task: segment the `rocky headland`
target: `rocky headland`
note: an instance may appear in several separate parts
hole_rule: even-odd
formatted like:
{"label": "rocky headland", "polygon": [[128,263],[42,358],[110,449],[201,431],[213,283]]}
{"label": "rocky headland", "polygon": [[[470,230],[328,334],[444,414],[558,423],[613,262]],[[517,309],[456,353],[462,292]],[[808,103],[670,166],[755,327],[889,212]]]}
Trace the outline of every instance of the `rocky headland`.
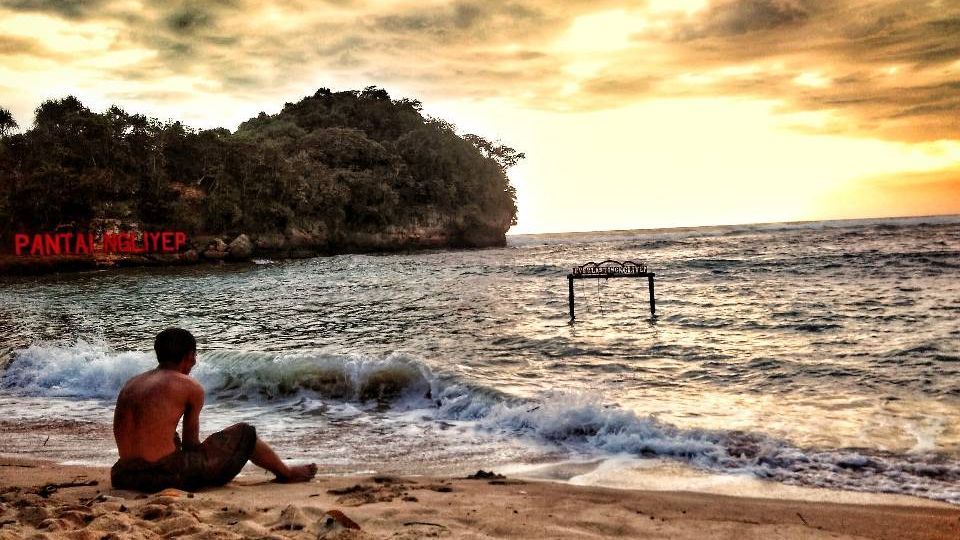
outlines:
{"label": "rocky headland", "polygon": [[[506,232],[516,221],[516,195],[505,172],[524,155],[475,135],[460,135],[452,124],[422,115],[419,101],[390,98],[385,91],[371,87],[362,91],[334,92],[324,89],[271,115],[261,113],[235,129],[194,130],[174,121],[165,123],[113,107],[102,113],[92,112],[73,97],[47,101],[39,106],[31,129],[0,135],[0,274],[26,274],[114,267],[239,262],[262,258],[301,258],[342,253],[503,246]],[[184,232],[188,240],[174,252],[106,252],[101,248],[87,254],[31,254],[28,248],[14,250],[14,236],[67,233],[103,240],[105,234],[126,234],[139,238],[147,231]]]}

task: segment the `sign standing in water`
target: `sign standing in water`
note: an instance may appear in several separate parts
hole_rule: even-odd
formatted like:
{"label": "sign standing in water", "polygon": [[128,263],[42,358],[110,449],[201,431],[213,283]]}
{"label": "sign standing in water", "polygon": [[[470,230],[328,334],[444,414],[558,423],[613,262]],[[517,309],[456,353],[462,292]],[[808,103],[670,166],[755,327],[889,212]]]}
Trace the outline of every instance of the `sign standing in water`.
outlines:
{"label": "sign standing in water", "polygon": [[573,267],[572,272],[567,276],[569,293],[569,309],[571,322],[575,320],[574,279],[596,278],[637,277],[644,277],[648,278],[649,299],[651,316],[656,318],[655,307],[654,282],[655,274],[648,271],[647,265],[641,262],[629,261],[620,262],[611,260],[606,260],[599,263],[591,262],[578,266]]}

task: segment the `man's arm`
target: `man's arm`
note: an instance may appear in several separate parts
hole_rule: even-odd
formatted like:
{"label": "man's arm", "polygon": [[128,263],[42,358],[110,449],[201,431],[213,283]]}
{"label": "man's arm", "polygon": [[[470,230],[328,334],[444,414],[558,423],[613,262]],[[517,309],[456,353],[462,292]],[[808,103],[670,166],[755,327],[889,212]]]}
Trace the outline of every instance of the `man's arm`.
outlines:
{"label": "man's arm", "polygon": [[200,446],[199,433],[199,415],[204,403],[204,392],[202,386],[196,382],[191,380],[191,384],[188,391],[187,402],[183,418],[183,447],[185,450],[194,449]]}

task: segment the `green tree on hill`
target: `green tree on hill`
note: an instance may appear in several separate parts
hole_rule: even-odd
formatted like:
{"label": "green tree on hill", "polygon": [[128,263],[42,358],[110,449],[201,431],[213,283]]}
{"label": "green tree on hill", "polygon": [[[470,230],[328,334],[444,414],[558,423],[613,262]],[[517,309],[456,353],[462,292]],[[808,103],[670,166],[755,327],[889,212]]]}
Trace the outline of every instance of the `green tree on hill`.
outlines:
{"label": "green tree on hill", "polygon": [[369,87],[359,91],[333,92],[324,88],[273,115],[260,114],[242,123],[234,133],[222,128],[197,131],[176,121],[165,123],[113,107],[102,113],[92,112],[73,96],[43,102],[36,110],[32,128],[14,134],[17,125],[7,109],[0,109],[0,219],[4,230],[48,231],[66,223],[83,228],[94,218],[118,219],[150,227],[187,230],[190,234],[285,233],[292,227],[328,233],[332,243],[355,232],[372,232],[424,223],[443,223],[450,234],[469,246],[477,235],[501,236],[516,219],[515,191],[508,181],[507,170],[525,156],[513,149],[473,135],[459,136],[452,125],[439,119],[424,118],[419,100],[392,99],[384,89]]}
{"label": "green tree on hill", "polygon": [[10,111],[4,108],[0,107],[0,138],[4,138],[13,131],[17,129],[18,125]]}

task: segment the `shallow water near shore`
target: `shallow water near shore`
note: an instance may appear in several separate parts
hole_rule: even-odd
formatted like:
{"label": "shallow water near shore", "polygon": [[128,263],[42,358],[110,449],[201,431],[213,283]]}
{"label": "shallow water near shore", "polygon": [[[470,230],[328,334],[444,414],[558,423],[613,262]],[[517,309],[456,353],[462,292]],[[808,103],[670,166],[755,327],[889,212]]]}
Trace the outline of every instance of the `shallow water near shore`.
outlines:
{"label": "shallow water near shore", "polygon": [[[125,378],[153,366],[152,339],[161,328],[177,325],[190,329],[200,341],[196,376],[209,392],[202,424],[204,434],[237,421],[251,422],[289,458],[318,460],[326,472],[462,473],[482,468],[596,459],[634,471],[642,462],[667,463],[711,475],[756,478],[781,484],[915,495],[960,504],[960,217],[944,217],[509,237],[507,248],[382,255],[354,255],[217,267],[137,269],[0,281],[0,352],[5,368],[0,377],[0,452],[108,465],[115,459],[110,428],[113,401]],[[577,283],[577,323],[568,325],[566,275],[572,265],[607,259],[644,259],[656,273],[657,319],[650,319],[645,279],[585,280]]]}

